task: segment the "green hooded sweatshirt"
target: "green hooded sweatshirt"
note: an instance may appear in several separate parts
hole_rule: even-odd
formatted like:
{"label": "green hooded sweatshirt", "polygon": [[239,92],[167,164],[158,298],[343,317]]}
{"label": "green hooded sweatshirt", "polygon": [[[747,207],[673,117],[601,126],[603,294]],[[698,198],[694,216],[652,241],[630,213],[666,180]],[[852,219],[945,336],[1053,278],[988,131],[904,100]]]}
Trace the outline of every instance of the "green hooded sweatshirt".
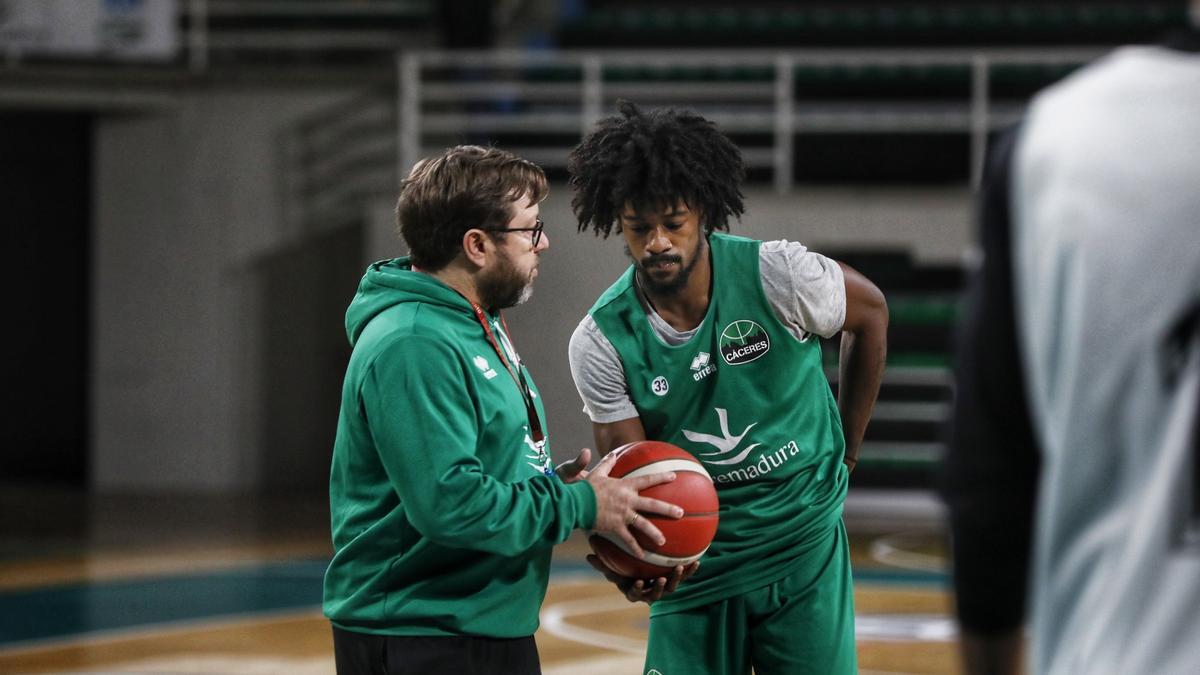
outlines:
{"label": "green hooded sweatshirt", "polygon": [[[585,481],[566,485],[553,475],[548,447],[532,443],[525,401],[468,301],[455,291],[430,275],[413,271],[406,257],[370,265],[346,314],[346,327],[353,349],[346,374],[331,467],[330,500],[334,554],[324,581],[324,612],[336,626],[351,631],[390,635],[467,635],[502,638],[532,636],[538,625],[538,612],[546,591],[552,545],[563,542],[575,528],[590,528],[595,521],[595,494]],[[502,349],[509,345],[497,315],[486,317]],[[527,371],[535,409],[545,429],[544,410]]]}

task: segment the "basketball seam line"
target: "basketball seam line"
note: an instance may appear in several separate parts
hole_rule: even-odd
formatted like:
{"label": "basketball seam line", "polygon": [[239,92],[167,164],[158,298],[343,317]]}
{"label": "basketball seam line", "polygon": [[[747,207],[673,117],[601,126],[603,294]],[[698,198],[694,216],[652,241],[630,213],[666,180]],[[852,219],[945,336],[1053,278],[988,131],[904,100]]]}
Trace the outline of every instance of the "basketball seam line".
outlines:
{"label": "basketball seam line", "polygon": [[670,459],[658,460],[641,466],[621,477],[628,478],[668,471],[686,471],[701,474],[711,480],[711,476],[699,462],[693,459],[674,458]]}

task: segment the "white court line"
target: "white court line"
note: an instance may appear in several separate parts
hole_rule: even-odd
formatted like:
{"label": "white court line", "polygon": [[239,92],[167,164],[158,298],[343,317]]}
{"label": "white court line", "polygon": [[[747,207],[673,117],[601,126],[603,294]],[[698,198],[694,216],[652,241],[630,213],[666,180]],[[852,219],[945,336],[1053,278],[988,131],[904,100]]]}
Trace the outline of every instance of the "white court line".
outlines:
{"label": "white court line", "polygon": [[[646,641],[581,627],[567,622],[571,617],[617,611],[629,608],[631,604],[621,596],[574,599],[544,606],[540,616],[542,627],[547,633],[564,640],[633,655],[645,654]],[[927,643],[952,642],[957,636],[957,627],[952,618],[938,614],[858,614],[855,623],[856,640],[878,642],[920,642]]]}
{"label": "white court line", "polygon": [[857,615],[855,623],[856,640],[875,642],[913,642],[926,643],[953,642],[958,634],[956,622],[951,618],[943,614],[930,614],[883,614]]}
{"label": "white court line", "polygon": [[596,656],[587,658],[581,658],[549,666],[543,666],[542,675],[611,675],[615,673],[641,673],[645,657],[639,656]]}
{"label": "white court line", "polygon": [[928,535],[924,533],[914,532],[902,532],[883,536],[872,541],[870,548],[870,555],[872,559],[884,564],[909,570],[944,573],[947,567],[947,562],[944,556],[934,555],[907,550],[905,545],[910,543],[912,539],[925,539]]}
{"label": "white court line", "polygon": [[124,675],[134,673],[142,673],[150,675],[210,675],[217,673],[224,675],[275,675],[282,672],[291,675],[332,675],[336,670],[334,656],[301,659],[293,658],[213,654],[194,652],[161,657],[124,661],[107,665],[102,668],[86,667],[78,670],[56,671],[65,675]]}
{"label": "white court line", "polygon": [[[543,667],[543,675],[612,675],[616,673],[642,673],[643,663],[643,657],[625,656],[599,656],[590,658],[585,658]],[[918,673],[912,673],[897,671],[867,670],[858,670],[859,675],[921,675]]]}
{"label": "white court line", "polygon": [[591,646],[632,654],[644,655],[646,647],[646,642],[600,631],[584,628],[567,623],[567,619],[574,616],[607,612],[629,608],[631,603],[622,596],[588,598],[557,603],[544,607],[540,615],[541,625],[548,633],[563,639]]}

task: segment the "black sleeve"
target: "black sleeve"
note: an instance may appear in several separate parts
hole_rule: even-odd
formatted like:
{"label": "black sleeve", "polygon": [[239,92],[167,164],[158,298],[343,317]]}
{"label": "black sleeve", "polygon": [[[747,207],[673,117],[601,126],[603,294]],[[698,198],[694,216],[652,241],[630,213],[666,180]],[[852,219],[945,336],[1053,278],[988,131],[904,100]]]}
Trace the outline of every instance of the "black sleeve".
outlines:
{"label": "black sleeve", "polygon": [[1014,129],[995,143],[980,204],[980,238],[984,256],[981,267],[968,285],[964,318],[957,337],[956,398],[950,433],[950,443],[940,479],[940,490],[949,510],[957,610],[963,629],[980,634],[997,634],[1019,627],[1024,616],[1038,460],[1019,353],[1015,323],[1009,196],[1012,158],[1017,135]]}

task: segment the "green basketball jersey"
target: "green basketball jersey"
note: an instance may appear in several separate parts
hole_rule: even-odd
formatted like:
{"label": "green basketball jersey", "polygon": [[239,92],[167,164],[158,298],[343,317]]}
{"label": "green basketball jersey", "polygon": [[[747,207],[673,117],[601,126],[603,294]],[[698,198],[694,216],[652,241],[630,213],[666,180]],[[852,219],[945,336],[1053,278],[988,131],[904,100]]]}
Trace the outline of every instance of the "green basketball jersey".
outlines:
{"label": "green basketball jersey", "polygon": [[801,564],[823,564],[826,557],[813,549],[821,534],[839,521],[847,485],[847,472],[843,464],[844,440],[839,412],[823,371],[819,341],[814,335],[800,341],[786,329],[765,297],[759,270],[759,241],[715,233],[709,237],[713,275],[712,295],[706,316],[689,342],[672,347],[656,336],[636,292],[632,265],[599,299],[589,313],[620,358],[631,398],[638,411],[648,438],[669,442],[690,451],[710,472],[721,500],[718,532],[696,575],[651,607],[654,615],[695,607],[774,582]]}

